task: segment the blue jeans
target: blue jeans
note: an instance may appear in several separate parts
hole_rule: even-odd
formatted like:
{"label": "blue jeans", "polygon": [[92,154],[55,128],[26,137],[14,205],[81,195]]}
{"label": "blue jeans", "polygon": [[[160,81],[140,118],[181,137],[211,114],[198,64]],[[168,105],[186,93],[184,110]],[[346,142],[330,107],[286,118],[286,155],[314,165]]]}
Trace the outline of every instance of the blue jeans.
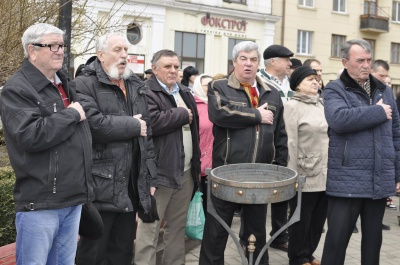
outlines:
{"label": "blue jeans", "polygon": [[49,210],[42,210],[16,213],[16,227],[17,231],[16,250],[16,257],[17,265],[42,265],[47,264],[73,265],[77,246],[79,224],[82,205],[78,205],[61,209]]}

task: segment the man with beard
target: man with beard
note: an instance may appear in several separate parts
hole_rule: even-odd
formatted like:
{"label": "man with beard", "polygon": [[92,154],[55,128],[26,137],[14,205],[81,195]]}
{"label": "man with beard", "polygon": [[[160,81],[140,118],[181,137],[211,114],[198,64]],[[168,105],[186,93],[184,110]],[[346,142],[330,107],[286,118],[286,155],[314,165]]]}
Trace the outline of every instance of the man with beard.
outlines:
{"label": "man with beard", "polygon": [[110,33],[100,37],[96,42],[97,59],[82,70],[82,75],[75,79],[75,83],[90,125],[93,142],[93,162],[92,175],[94,183],[95,200],[94,204],[99,211],[104,225],[103,235],[98,239],[93,239],[81,236],[78,246],[76,264],[90,264],[101,265],[105,264],[126,265],[131,264],[135,229],[135,220],[138,207],[142,207],[145,213],[151,210],[150,194],[154,194],[157,175],[151,133],[150,120],[145,93],[146,88],[143,82],[127,68],[127,59],[129,43],[126,37],[117,33]]}

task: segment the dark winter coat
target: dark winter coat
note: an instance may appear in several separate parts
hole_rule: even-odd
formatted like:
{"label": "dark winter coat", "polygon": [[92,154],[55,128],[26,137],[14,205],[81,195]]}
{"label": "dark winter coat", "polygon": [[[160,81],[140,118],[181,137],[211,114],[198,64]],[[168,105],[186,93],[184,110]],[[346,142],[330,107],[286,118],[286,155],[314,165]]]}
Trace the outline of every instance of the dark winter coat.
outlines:
{"label": "dark winter coat", "polygon": [[273,163],[282,166],[286,166],[288,153],[287,146],[287,137],[283,117],[283,104],[278,91],[273,87],[269,87],[263,83],[261,79],[257,77],[257,85],[259,92],[259,100],[258,107],[268,102],[268,109],[272,111],[274,115],[273,124],[261,124],[261,116],[260,111],[252,107],[249,97],[233,73],[226,79],[215,81],[209,84],[208,95],[208,103],[209,119],[214,125],[213,131],[214,135],[213,159],[212,168],[228,164],[243,163]]}
{"label": "dark winter coat", "polygon": [[[179,190],[182,186],[182,179],[184,168],[184,152],[182,126],[189,123],[189,116],[186,109],[178,107],[173,96],[167,93],[163,87],[158,82],[154,74],[146,82],[148,87],[147,94],[150,115],[151,117],[154,139],[154,147],[157,160],[158,182],[159,185]],[[179,93],[188,108],[192,110],[193,120],[190,127],[192,138],[193,153],[191,164],[191,171],[196,191],[198,186],[200,170],[199,126],[199,119],[196,104],[193,96],[188,88],[178,83],[179,89]]]}
{"label": "dark winter coat", "polygon": [[[382,199],[395,194],[395,182],[400,182],[400,126],[399,115],[393,94],[390,88],[370,75],[370,84],[372,97],[370,98],[365,90],[344,70],[339,79],[328,83],[324,91],[325,114],[329,127],[329,152],[327,184],[326,193],[331,196],[354,198],[363,198]],[[384,109],[376,103],[382,98],[384,103],[390,105],[393,111],[391,120],[387,119]]]}
{"label": "dark winter coat", "polygon": [[[64,104],[59,91],[29,60],[25,58],[20,69],[11,77],[7,81],[1,93],[0,104],[6,144],[12,166],[15,172],[16,178],[14,193],[15,208],[17,212],[22,211],[52,209],[58,209],[86,203],[93,200],[93,194],[90,171],[92,162],[91,157],[91,139],[89,127],[86,121],[80,122],[80,115],[78,111],[72,108],[65,108]],[[56,74],[61,80],[64,89],[70,102],[79,101],[74,90],[69,85],[66,76],[60,71]]]}
{"label": "dark winter coat", "polygon": [[[75,79],[75,83],[89,122],[93,141],[93,166],[92,173],[94,182],[95,200],[94,204],[100,211],[121,212],[128,212],[137,207],[138,199],[146,212],[151,208],[150,193],[150,187],[155,187],[157,177],[149,115],[145,93],[146,88],[143,82],[133,74],[125,81],[126,93],[126,99],[122,90],[116,85],[111,82],[98,61],[96,60],[83,70],[83,75]],[[142,114],[142,119],[147,122],[147,137],[140,137],[140,123],[133,115]],[[128,194],[128,189],[139,192],[133,196]],[[135,187],[128,187],[130,182]]]}

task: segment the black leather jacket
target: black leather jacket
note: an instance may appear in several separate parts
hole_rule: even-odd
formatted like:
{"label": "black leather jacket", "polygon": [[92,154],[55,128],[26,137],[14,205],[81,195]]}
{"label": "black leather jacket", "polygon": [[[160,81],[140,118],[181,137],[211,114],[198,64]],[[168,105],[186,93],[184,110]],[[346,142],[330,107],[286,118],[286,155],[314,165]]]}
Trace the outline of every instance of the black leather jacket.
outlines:
{"label": "black leather jacket", "polygon": [[[7,148],[12,166],[15,172],[16,178],[14,193],[15,208],[17,212],[22,211],[52,209],[58,209],[86,203],[93,199],[93,194],[90,171],[91,167],[91,139],[89,127],[87,121],[80,122],[80,115],[78,111],[72,108],[65,108],[63,101],[58,90],[38,69],[25,59],[20,69],[6,82],[0,97],[1,112]],[[70,102],[78,100],[74,89],[70,88],[66,76],[61,72],[56,72],[61,81]]]}
{"label": "black leather jacket", "polygon": [[[92,173],[94,182],[95,200],[94,204],[100,211],[123,212],[133,211],[137,207],[139,200],[146,212],[150,209],[150,187],[155,187],[157,177],[152,138],[152,133],[145,92],[146,88],[143,82],[136,76],[132,74],[125,82],[126,92],[126,98],[120,88],[111,82],[101,66],[99,60],[95,61],[83,69],[83,75],[76,78],[75,83],[89,122],[93,141],[93,166]],[[142,119],[147,122],[147,137],[140,137],[140,122],[131,116],[142,113]],[[129,187],[129,183],[134,185]]]}
{"label": "black leather jacket", "polygon": [[265,124],[261,124],[261,117],[260,112],[256,109],[252,108],[251,103],[249,98],[237,79],[233,72],[228,79],[218,80],[209,84],[208,95],[208,103],[209,119],[214,125],[213,130],[214,136],[212,168],[228,164],[243,163],[271,163],[286,167],[288,154],[287,145],[287,137],[283,117],[283,104],[278,91],[273,87],[269,87],[263,83],[261,79],[257,77],[258,88],[259,92],[259,106],[268,103],[268,109],[274,113],[273,125]]}

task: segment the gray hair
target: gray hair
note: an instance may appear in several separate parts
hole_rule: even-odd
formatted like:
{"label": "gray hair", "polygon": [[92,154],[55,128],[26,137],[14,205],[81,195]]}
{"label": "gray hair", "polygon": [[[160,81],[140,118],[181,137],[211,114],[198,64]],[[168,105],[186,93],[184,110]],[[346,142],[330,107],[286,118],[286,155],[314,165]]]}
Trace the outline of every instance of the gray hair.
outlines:
{"label": "gray hair", "polygon": [[261,55],[258,44],[254,42],[250,41],[244,41],[237,43],[234,47],[232,51],[232,57],[235,62],[238,56],[241,51],[249,52],[255,50],[257,51],[258,61],[260,61]]}
{"label": "gray hair", "polygon": [[371,53],[371,47],[369,43],[363,39],[355,39],[347,41],[346,42],[342,44],[341,51],[341,57],[347,60],[349,59],[349,54],[350,48],[354,45],[358,45],[362,47],[367,53]]}
{"label": "gray hair", "polygon": [[112,37],[113,37],[117,36],[122,37],[125,41],[128,46],[130,44],[125,34],[123,34],[119,32],[110,32],[101,36],[97,39],[95,49],[96,47],[96,52],[101,51],[105,52],[108,48],[108,40]]}
{"label": "gray hair", "polygon": [[22,44],[24,51],[24,57],[28,59],[28,46],[31,44],[35,43],[39,43],[41,42],[44,35],[54,34],[59,35],[61,35],[64,39],[64,34],[66,33],[62,30],[52,25],[44,23],[39,23],[31,26],[25,30],[21,39]]}
{"label": "gray hair", "polygon": [[180,62],[180,58],[177,53],[171,50],[165,49],[158,51],[154,54],[152,60],[151,58],[151,63],[154,65],[156,65],[160,59],[160,58],[165,57],[177,57]]}

